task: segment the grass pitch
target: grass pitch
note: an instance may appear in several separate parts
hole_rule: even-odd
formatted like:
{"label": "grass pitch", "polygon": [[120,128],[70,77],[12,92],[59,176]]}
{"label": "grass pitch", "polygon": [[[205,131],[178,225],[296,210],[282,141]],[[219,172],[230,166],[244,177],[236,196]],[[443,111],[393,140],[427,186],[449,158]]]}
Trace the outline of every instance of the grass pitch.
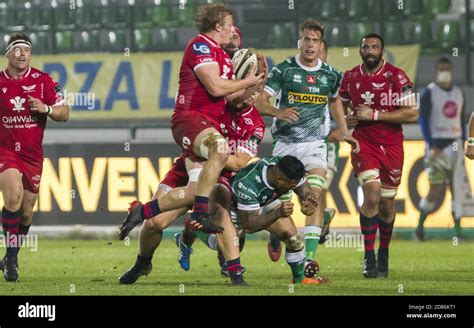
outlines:
{"label": "grass pitch", "polygon": [[454,246],[451,241],[429,241],[424,243],[396,240],[392,241],[390,278],[365,280],[361,274],[363,253],[354,248],[329,248],[322,245],[318,250],[317,260],[321,267],[321,274],[331,278],[332,284],[328,286],[289,286],[290,270],[283,256],[276,264],[268,258],[265,241],[257,240],[247,241],[242,257],[242,264],[247,267],[246,280],[251,287],[231,287],[228,279],[220,277],[216,254],[197,240],[191,260],[191,269],[188,273],[181,269],[177,261],[178,250],[172,241],[164,239],[153,260],[153,272],[147,277],[142,277],[133,285],[120,285],[117,278],[134,263],[137,251],[137,240],[132,240],[128,246],[116,240],[42,240],[36,253],[24,248],[19,255],[20,283],[8,283],[0,276],[0,295],[474,295],[474,242],[467,242]]}

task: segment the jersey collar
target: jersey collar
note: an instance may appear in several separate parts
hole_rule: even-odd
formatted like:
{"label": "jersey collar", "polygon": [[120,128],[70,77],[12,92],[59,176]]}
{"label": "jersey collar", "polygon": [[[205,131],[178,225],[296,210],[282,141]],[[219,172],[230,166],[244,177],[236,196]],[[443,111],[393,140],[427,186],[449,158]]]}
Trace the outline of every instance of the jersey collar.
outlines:
{"label": "jersey collar", "polygon": [[262,170],[262,179],[264,183],[269,189],[274,190],[275,188],[270,185],[267,179],[267,171],[270,165],[265,165]]}
{"label": "jersey collar", "polygon": [[220,47],[218,43],[213,39],[208,36],[203,34],[200,34],[198,35],[205,39],[212,45],[215,47]]}
{"label": "jersey collar", "polygon": [[[20,80],[29,76],[31,70],[31,66],[29,66],[28,71],[27,69],[26,73],[19,77],[21,78],[17,79],[15,80]],[[12,79],[11,77],[8,73],[6,67],[3,71],[3,74],[6,78],[11,80]]]}
{"label": "jersey collar", "polygon": [[309,67],[302,64],[300,58],[300,54],[298,54],[295,56],[295,60],[298,65],[299,66],[303,69],[307,71],[312,72],[318,71],[321,68],[322,62],[318,57],[318,62],[316,66],[314,67]]}

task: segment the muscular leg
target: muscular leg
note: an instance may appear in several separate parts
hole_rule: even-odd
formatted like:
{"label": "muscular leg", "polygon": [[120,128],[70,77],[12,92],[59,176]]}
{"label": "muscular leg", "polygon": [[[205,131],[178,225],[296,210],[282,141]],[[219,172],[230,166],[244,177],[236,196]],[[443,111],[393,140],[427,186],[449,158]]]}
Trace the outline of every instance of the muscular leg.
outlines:
{"label": "muscular leg", "polygon": [[215,224],[224,228],[224,232],[217,235],[217,245],[222,252],[227,263],[230,261],[240,258],[239,241],[235,227],[231,220],[230,214],[231,198],[228,189],[220,185],[217,185],[211,195],[209,211],[211,215],[212,219]]}
{"label": "muscular leg", "polygon": [[19,225],[20,217],[20,211],[23,198],[23,191],[22,174],[16,169],[10,168],[0,174],[0,184],[5,204],[2,210],[2,225],[7,246],[5,256],[0,267],[6,280],[10,282],[14,282],[18,281],[18,266],[17,262],[18,244]]}
{"label": "muscular leg", "polygon": [[451,194],[451,202],[452,214],[454,222],[454,234],[457,238],[461,237],[461,218],[460,216],[458,217],[454,209],[454,203],[453,205],[455,194],[455,190],[453,187],[453,178],[451,174],[449,181],[450,181],[449,186],[449,187]]}
{"label": "muscular leg", "polygon": [[[159,245],[161,241],[162,237],[162,231],[166,228],[180,216],[187,212],[187,208],[183,208],[175,210],[162,213],[144,222],[140,229],[139,236],[139,256],[146,257],[152,257],[156,249]],[[154,193],[153,200],[158,198],[166,193],[163,189],[159,188],[155,194]]]}
{"label": "muscular leg", "polygon": [[[201,218],[208,213],[209,199],[210,195],[227,160],[229,155],[229,151],[227,143],[223,137],[213,128],[202,131],[196,138],[193,144],[193,152],[197,155],[208,159],[203,166],[203,167],[198,180],[196,193],[191,220],[199,222]],[[223,230],[215,227],[208,227],[212,230]]]}
{"label": "muscular leg", "polygon": [[275,235],[286,244],[286,260],[291,269],[293,283],[300,283],[304,280],[305,250],[303,240],[298,234],[296,227],[293,221],[289,216],[285,218],[281,218],[276,221],[270,226],[266,230]]}
{"label": "muscular leg", "polygon": [[[133,284],[140,276],[149,274],[153,268],[151,263],[154,252],[161,242],[162,236],[162,231],[166,228],[183,213],[187,211],[187,207],[162,213],[150,219],[145,221],[140,230],[139,235],[139,250],[135,264],[118,279],[121,284]],[[155,199],[166,192],[161,188],[159,188],[152,198]]]}
{"label": "muscular leg", "polygon": [[314,214],[306,217],[305,222],[304,232],[304,236],[306,252],[306,256],[308,260],[312,260],[316,256],[317,248],[319,243],[321,232],[323,220],[323,213],[325,207],[321,206],[322,200],[322,192],[324,185],[324,178],[326,174],[326,170],[321,168],[316,168],[310,170],[307,178],[312,188],[319,205],[317,206]]}
{"label": "muscular leg", "polygon": [[2,210],[2,224],[4,233],[7,239],[12,242],[7,244],[6,252],[6,257],[16,257],[17,251],[16,243],[19,230],[20,215],[20,211],[23,199],[24,189],[23,191],[22,174],[16,169],[12,168],[6,170],[0,174],[0,184],[4,201],[4,206]]}
{"label": "muscular leg", "polygon": [[416,234],[419,240],[424,241],[424,223],[426,220],[428,215],[433,211],[435,204],[436,200],[438,199],[441,192],[445,187],[444,182],[440,181],[430,181],[429,193],[426,197],[421,199],[418,206],[420,211],[420,215],[418,225],[416,230]]}
{"label": "muscular leg", "polygon": [[374,249],[376,235],[379,225],[379,218],[378,214],[379,210],[380,193],[381,187],[379,180],[370,180],[368,181],[361,181],[364,197],[364,201],[360,211],[360,220],[361,232],[364,237],[364,250],[365,248],[364,261],[365,264],[363,274],[367,278],[374,278],[377,276],[376,267],[376,261]]}
{"label": "muscular leg", "polygon": [[388,268],[389,246],[391,239],[394,225],[395,217],[395,205],[394,198],[381,197],[379,204],[379,236],[380,242],[378,251],[377,266],[377,277],[388,277]]}
{"label": "muscular leg", "polygon": [[[31,225],[33,214],[33,209],[38,198],[38,194],[33,193],[27,190],[24,190],[22,203],[20,211],[19,235],[25,237],[28,233]],[[21,245],[18,245],[17,254],[20,249]]]}

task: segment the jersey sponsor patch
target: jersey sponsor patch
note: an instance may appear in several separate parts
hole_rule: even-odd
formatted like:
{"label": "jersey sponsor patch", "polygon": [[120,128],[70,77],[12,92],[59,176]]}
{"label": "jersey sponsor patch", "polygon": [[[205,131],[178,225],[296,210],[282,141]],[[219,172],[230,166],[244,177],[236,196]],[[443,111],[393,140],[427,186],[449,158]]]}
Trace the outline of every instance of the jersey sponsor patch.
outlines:
{"label": "jersey sponsor patch", "polygon": [[199,55],[208,55],[211,53],[211,49],[210,48],[207,44],[200,42],[193,44],[193,52]]}
{"label": "jersey sponsor patch", "polygon": [[413,88],[413,85],[411,84],[407,84],[401,88],[401,93],[403,94],[407,94],[411,92],[412,92]]}
{"label": "jersey sponsor patch", "polygon": [[325,95],[321,95],[307,94],[291,92],[292,91],[288,92],[288,99],[292,99],[295,102],[304,103],[319,104],[323,104],[327,103],[328,99],[329,98]]}

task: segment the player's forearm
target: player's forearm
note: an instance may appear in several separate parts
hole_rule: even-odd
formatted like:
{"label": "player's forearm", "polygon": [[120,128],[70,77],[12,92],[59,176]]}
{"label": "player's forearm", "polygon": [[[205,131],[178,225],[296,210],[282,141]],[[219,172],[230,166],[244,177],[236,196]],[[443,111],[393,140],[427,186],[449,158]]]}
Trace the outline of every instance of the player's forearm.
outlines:
{"label": "player's forearm", "polygon": [[64,122],[68,121],[69,117],[70,110],[69,106],[65,105],[59,105],[61,106],[56,106],[52,107],[51,113],[47,115],[53,120],[59,122]]}
{"label": "player's forearm", "polygon": [[250,156],[248,154],[236,153],[238,154],[230,155],[228,158],[224,167],[225,169],[236,172],[245,167],[249,160],[250,160]]}
{"label": "player's forearm", "polygon": [[281,217],[280,210],[280,206],[266,213],[261,214],[248,217],[242,220],[240,220],[242,225],[243,230],[247,233],[252,233],[260,231],[265,229],[272,224]]}
{"label": "player's forearm", "polygon": [[341,131],[343,136],[348,135],[349,133],[347,126],[346,119],[345,121],[344,108],[342,102],[339,97],[335,99],[335,101],[331,104],[330,109],[331,115],[332,115],[337,125],[337,126]]}
{"label": "player's forearm", "polygon": [[261,95],[258,99],[256,103],[256,107],[259,113],[263,116],[268,116],[277,117],[278,111],[278,109],[270,104],[269,99],[265,95]]}
{"label": "player's forearm", "polygon": [[239,96],[239,94],[233,94],[250,86],[247,80],[243,79],[244,80],[227,80],[220,78],[210,79],[210,83],[206,86],[207,91],[214,97],[221,97],[230,95],[235,98]]}
{"label": "player's forearm", "polygon": [[403,107],[392,112],[388,112],[378,111],[378,121],[390,123],[397,123],[401,124],[408,123],[413,123],[418,120],[419,112],[415,107]]}

